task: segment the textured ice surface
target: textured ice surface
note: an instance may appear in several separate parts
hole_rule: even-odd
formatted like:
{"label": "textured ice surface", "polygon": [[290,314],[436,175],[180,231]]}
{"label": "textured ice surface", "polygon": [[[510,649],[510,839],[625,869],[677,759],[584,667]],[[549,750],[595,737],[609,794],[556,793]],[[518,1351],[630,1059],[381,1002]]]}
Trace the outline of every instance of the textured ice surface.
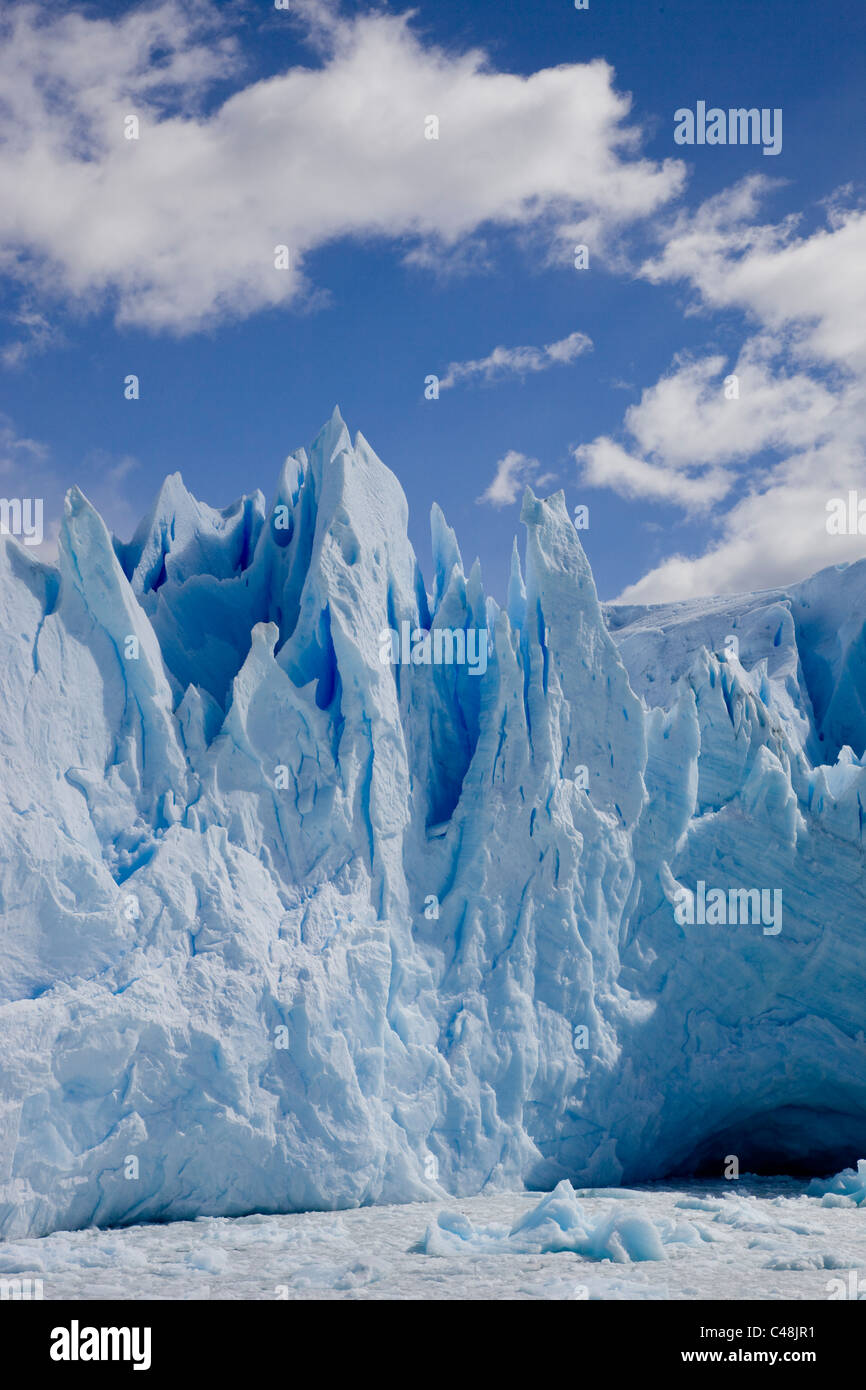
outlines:
{"label": "textured ice surface", "polygon": [[[730,1299],[816,1300],[866,1298],[866,1224],[848,1211],[825,1208],[793,1179],[742,1179],[738,1182],[667,1184],[641,1189],[579,1190],[574,1196],[590,1226],[630,1216],[679,1235],[665,1246],[666,1259],[624,1263],[609,1256],[594,1258],[563,1247],[547,1250],[517,1241],[461,1240],[435,1254],[425,1252],[427,1230],[438,1225],[438,1205],[376,1206],[341,1212],[201,1219],[107,1230],[89,1229],[10,1241],[0,1247],[0,1277],[20,1281],[21,1290],[40,1291],[45,1299],[260,1299],[264,1300],[493,1299],[541,1300]],[[498,1229],[507,1233],[539,1209],[539,1194],[499,1193],[449,1201],[449,1207],[476,1235]]]}
{"label": "textured ice surface", "polygon": [[[428,593],[406,536],[407,503],[396,479],[336,413],[313,446],[287,459],[270,505],[259,492],[221,513],[194,501],[175,475],[130,543],[117,543],[77,489],[67,499],[57,568],[42,564],[10,538],[0,545],[0,911],[0,1232],[11,1238],[86,1225],[419,1201],[529,1185],[634,1183],[707,1165],[835,1171],[866,1150],[866,911],[862,837],[866,766],[866,562],[827,571],[789,590],[646,609],[602,607],[562,496],[524,500],[525,565],[515,561],[506,608],[485,595],[477,565],[466,575],[453,532],[434,508],[432,587]],[[492,646],[483,676],[462,665],[382,665],[380,633],[410,629],[486,629]],[[768,936],[760,924],[679,924],[674,906],[705,888],[782,891],[782,931]]]}

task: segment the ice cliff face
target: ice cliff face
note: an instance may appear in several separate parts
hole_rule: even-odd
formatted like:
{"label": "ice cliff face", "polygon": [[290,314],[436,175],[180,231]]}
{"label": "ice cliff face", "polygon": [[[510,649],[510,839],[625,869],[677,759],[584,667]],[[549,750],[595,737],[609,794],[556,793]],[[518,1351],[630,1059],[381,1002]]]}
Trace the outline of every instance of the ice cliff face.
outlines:
{"label": "ice cliff face", "polygon": [[[270,506],[259,492],[221,513],[194,501],[174,475],[130,543],[117,543],[80,492],[69,493],[55,569],[11,541],[0,545],[0,700],[4,763],[0,795],[0,1232],[14,1236],[82,1225],[419,1199],[494,1185],[631,1182],[726,1162],[837,1169],[866,1145],[866,947],[863,824],[866,795],[866,562],[825,572],[787,591],[645,609],[602,608],[562,496],[524,501],[525,567],[515,558],[506,609],[485,596],[477,567],[466,577],[453,532],[433,509],[433,592],[427,592],[406,535],[407,505],[397,480],[336,414],[310,449],[287,460]],[[490,643],[486,666],[382,657],[382,631],[414,637],[483,632]],[[782,894],[779,931],[765,917],[717,921],[703,904],[740,888]]]}

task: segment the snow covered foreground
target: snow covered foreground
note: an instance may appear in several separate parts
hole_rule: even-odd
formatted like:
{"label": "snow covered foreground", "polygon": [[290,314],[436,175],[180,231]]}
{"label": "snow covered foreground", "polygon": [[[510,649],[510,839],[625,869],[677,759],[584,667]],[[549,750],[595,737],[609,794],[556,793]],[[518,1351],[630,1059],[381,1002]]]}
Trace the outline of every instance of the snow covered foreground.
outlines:
{"label": "snow covered foreground", "polygon": [[[851,1197],[828,1207],[791,1179],[748,1179],[573,1192],[566,1182],[547,1197],[511,1193],[465,1199],[444,1209],[429,1204],[371,1207],[346,1212],[221,1218],[104,1230],[95,1229],[7,1243],[0,1248],[0,1275],[40,1282],[45,1299],[426,1299],[540,1299],[569,1300],[678,1299],[866,1299],[866,1219],[861,1211],[851,1220]],[[584,1223],[595,1233],[592,1252],[574,1250]]]}
{"label": "snow covered foreground", "polygon": [[[789,590],[646,609],[602,607],[562,496],[524,500],[525,564],[514,558],[506,608],[485,595],[477,565],[466,575],[453,532],[433,509],[433,584],[428,592],[407,539],[407,504],[396,479],[336,413],[310,449],[287,460],[271,504],[258,492],[220,513],[194,500],[174,475],[130,543],[116,542],[80,491],[68,494],[56,569],[10,540],[0,544],[0,910],[0,1233],[12,1240],[85,1226],[479,1197],[531,1185],[640,1183],[678,1173],[722,1172],[731,1154],[747,1170],[829,1173],[866,1153],[866,886],[862,832],[866,790],[866,562],[831,569]],[[485,635],[484,663],[382,662],[382,633],[414,633]],[[847,1206],[826,1221],[861,1217]]]}

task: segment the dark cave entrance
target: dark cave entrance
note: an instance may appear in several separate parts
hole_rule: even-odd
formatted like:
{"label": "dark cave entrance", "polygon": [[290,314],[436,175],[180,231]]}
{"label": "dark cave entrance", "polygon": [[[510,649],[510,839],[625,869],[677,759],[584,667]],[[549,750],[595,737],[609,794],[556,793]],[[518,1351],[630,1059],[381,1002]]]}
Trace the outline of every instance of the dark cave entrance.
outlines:
{"label": "dark cave entrance", "polygon": [[786,1176],[798,1178],[831,1176],[848,1167],[856,1167],[857,1160],[866,1154],[866,1114],[855,1114],[826,1109],[787,1105],[772,1110],[746,1116],[734,1124],[728,1124],[702,1141],[671,1169],[669,1177],[723,1177],[727,1156],[734,1155],[739,1159],[739,1174],[752,1173],[763,1176]]}

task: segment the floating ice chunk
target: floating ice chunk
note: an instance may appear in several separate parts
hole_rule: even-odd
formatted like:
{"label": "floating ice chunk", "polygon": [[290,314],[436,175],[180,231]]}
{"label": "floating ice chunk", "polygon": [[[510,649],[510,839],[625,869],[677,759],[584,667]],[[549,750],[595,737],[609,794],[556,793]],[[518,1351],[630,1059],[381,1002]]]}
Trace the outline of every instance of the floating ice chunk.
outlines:
{"label": "floating ice chunk", "polygon": [[474,1227],[468,1217],[458,1212],[446,1211],[440,1213],[435,1224],[429,1226],[419,1248],[428,1255],[478,1254],[483,1253],[541,1254],[571,1252],[591,1261],[609,1260],[618,1263],[666,1260],[666,1244],[696,1244],[701,1237],[691,1223],[657,1222],[630,1208],[622,1208],[616,1203],[602,1216],[592,1220],[581,1206],[570,1183],[563,1181],[509,1229],[500,1225]]}
{"label": "floating ice chunk", "polygon": [[858,1206],[866,1203],[866,1158],[857,1161],[857,1169],[846,1168],[829,1180],[813,1179],[808,1188],[808,1196],[845,1197]]}

